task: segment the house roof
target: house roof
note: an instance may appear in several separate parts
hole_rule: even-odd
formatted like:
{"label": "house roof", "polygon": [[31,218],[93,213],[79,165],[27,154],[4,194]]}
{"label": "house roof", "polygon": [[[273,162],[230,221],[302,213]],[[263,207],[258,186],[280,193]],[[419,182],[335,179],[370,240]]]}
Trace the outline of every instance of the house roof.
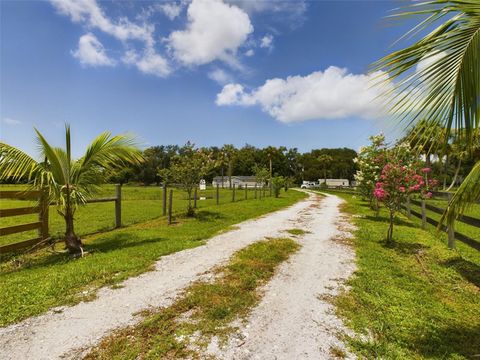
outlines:
{"label": "house roof", "polygon": [[[256,182],[256,177],[254,176],[232,176],[232,179],[236,179],[245,182]],[[222,177],[221,176],[217,176],[212,179],[216,182],[220,182],[222,181]],[[223,179],[224,181],[228,181],[228,176],[224,176]]]}

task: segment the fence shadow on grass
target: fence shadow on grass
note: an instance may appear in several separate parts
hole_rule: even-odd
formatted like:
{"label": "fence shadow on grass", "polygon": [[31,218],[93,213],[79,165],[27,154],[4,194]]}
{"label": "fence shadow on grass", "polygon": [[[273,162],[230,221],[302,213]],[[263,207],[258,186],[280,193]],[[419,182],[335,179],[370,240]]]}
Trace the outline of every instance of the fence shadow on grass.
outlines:
{"label": "fence shadow on grass", "polygon": [[208,222],[226,218],[226,216],[219,212],[212,211],[208,210],[198,210],[195,215],[195,219],[201,222]]}
{"label": "fence shadow on grass", "polygon": [[169,239],[157,237],[139,240],[139,239],[134,232],[124,232],[120,233],[112,233],[100,239],[98,239],[94,242],[85,245],[85,250],[92,253],[102,253],[134,247],[136,247],[144,245],[158,242],[167,240]]}
{"label": "fence shadow on grass", "polygon": [[423,336],[417,336],[413,341],[412,347],[420,354],[426,358],[437,359],[452,359],[461,357],[468,359],[476,359],[480,354],[480,325],[472,324],[472,327],[454,326],[447,326],[440,329],[436,329],[432,334],[428,333]]}
{"label": "fence shadow on grass", "polygon": [[480,266],[474,263],[459,257],[451,259],[440,264],[443,266],[454,269],[459,275],[467,281],[480,288]]}

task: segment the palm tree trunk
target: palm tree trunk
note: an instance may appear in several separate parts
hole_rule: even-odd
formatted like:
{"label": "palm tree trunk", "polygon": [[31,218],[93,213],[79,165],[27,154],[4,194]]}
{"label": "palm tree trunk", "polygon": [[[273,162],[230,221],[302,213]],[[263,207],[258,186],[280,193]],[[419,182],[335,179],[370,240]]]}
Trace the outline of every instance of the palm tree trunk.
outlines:
{"label": "palm tree trunk", "polygon": [[232,187],[232,164],[230,159],[229,161],[228,168],[229,184],[229,189],[233,188]]}
{"label": "palm tree trunk", "polygon": [[66,224],[65,243],[66,247],[71,254],[77,254],[83,252],[82,245],[80,238],[75,234],[74,227],[74,223],[73,212],[71,206],[70,191],[68,183],[66,189],[67,193],[66,200],[65,216],[64,216]]}
{"label": "palm tree trunk", "polygon": [[454,177],[451,184],[446,191],[450,191],[452,189],[456,182],[461,166],[462,160],[460,159],[457,166],[454,176]]}

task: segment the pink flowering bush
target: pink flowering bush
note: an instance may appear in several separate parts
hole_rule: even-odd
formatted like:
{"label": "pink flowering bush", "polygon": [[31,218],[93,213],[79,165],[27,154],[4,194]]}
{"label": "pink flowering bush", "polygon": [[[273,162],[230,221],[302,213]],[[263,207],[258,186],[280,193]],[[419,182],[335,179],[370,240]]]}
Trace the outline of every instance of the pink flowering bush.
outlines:
{"label": "pink flowering bush", "polygon": [[389,228],[387,234],[387,242],[393,242],[393,224],[396,212],[400,210],[403,204],[406,202],[407,198],[413,194],[417,194],[423,198],[429,198],[433,195],[430,190],[437,185],[437,181],[428,179],[429,168],[424,168],[420,170],[416,163],[407,161],[400,159],[393,155],[390,155],[389,160],[383,168],[381,172],[380,179],[375,185],[373,195],[378,201],[382,202],[389,211]]}

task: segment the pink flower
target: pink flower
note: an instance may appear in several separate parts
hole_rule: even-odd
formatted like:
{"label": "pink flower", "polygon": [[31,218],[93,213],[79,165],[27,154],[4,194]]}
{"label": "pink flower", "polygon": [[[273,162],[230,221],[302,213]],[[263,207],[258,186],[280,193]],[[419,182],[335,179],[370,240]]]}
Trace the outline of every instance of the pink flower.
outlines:
{"label": "pink flower", "polygon": [[427,196],[425,197],[429,199],[432,198],[433,195],[432,192],[427,192],[425,196]]}
{"label": "pink flower", "polygon": [[400,185],[399,190],[400,192],[405,193],[405,189],[406,191],[405,187],[401,186]]}
{"label": "pink flower", "polygon": [[427,168],[422,168],[421,170],[423,173],[427,173],[431,172],[431,168],[425,167]]}

